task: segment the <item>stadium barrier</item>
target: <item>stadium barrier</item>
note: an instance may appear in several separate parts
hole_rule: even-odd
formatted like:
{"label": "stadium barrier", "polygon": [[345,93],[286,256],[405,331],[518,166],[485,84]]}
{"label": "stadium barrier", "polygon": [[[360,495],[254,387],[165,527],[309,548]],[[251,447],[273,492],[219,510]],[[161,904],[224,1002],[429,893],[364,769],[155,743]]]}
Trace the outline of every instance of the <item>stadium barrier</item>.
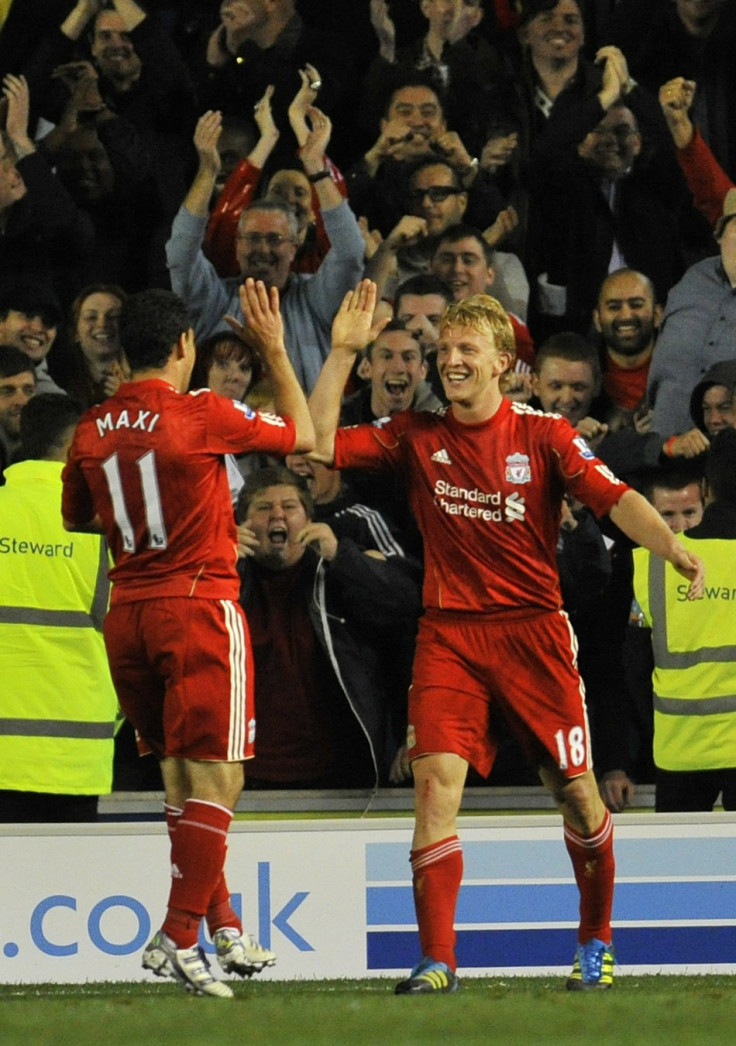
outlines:
{"label": "stadium barrier", "polygon": [[[278,954],[278,965],[261,976],[271,979],[398,977],[418,960],[408,856],[412,824],[406,816],[283,817],[243,816],[233,824],[226,875],[246,928]],[[0,928],[0,982],[9,983],[141,981],[140,952],[162,917],[168,888],[165,871],[169,848],[164,823],[118,821],[93,825],[1,825],[4,883]],[[717,812],[707,815],[633,813],[616,816],[617,885],[614,912],[614,941],[623,973],[736,973],[736,815]],[[553,812],[532,815],[466,814],[459,820],[464,849],[465,873],[458,906],[458,954],[462,976],[567,973],[576,942],[577,896],[558,818]]]}

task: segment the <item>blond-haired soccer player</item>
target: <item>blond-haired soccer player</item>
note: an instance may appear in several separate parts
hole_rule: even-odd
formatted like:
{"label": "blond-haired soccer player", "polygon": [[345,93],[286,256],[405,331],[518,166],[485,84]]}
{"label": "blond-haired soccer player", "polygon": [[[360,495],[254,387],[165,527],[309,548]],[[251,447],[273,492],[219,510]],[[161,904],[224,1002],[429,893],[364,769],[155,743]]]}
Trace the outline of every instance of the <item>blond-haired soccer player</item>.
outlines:
{"label": "blond-haired soccer player", "polygon": [[425,545],[424,615],[421,619],[409,701],[408,753],[415,781],[415,827],[411,857],[422,960],[396,988],[397,995],[457,990],[454,913],[464,865],[455,823],[469,764],[487,776],[495,757],[492,712],[498,707],[516,732],[563,816],[565,840],[580,893],[578,944],[568,989],[608,988],[612,983],[611,915],[614,873],[611,816],[601,801],[593,774],[584,695],[576,667],[576,642],[561,603],[555,556],[563,494],[570,494],[611,519],[636,542],[665,557],[690,583],[690,598],[702,592],[702,561],[685,550],[645,499],[614,477],[566,420],[502,398],[498,380],[514,361],[514,334],[502,306],[485,294],[450,304],[440,324],[438,368],[449,406],[436,412],[402,412],[379,424],[337,429],[340,398],[356,353],[377,333],[372,321],[376,288],[366,280],[346,297],[334,323],[332,349],[310,400],[318,459],[338,467],[392,468],[401,471]]}

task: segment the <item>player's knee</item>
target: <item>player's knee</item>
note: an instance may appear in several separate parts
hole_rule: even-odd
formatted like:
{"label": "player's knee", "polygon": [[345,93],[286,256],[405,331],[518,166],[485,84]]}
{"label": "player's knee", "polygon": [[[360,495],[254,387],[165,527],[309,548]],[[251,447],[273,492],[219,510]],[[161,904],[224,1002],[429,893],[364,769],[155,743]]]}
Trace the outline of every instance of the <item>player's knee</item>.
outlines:
{"label": "player's knee", "polygon": [[426,823],[442,823],[454,820],[460,805],[462,794],[462,789],[457,789],[454,784],[443,779],[440,775],[430,772],[415,780],[415,803],[417,820],[421,819]]}
{"label": "player's knee", "polygon": [[560,798],[555,797],[562,808],[565,819],[578,831],[585,836],[591,835],[598,829],[605,814],[605,809],[592,773],[587,773],[565,783],[561,788]]}

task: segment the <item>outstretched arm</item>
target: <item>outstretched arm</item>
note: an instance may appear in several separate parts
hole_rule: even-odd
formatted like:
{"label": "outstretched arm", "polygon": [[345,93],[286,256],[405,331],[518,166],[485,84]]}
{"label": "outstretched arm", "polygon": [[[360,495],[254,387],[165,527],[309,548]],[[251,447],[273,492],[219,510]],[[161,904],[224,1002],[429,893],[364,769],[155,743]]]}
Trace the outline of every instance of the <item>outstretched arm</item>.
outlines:
{"label": "outstretched arm", "polygon": [[670,562],[678,573],[689,581],[688,599],[696,599],[702,597],[704,582],[704,565],[702,560],[684,548],[648,501],[635,490],[627,490],[609,513],[611,520],[628,536],[634,541]]}
{"label": "outstretched arm", "polygon": [[296,440],[293,452],[303,452],[311,450],[314,445],[314,431],[304,392],[298,382],[286,349],[284,339],[283,323],[280,311],[278,290],[274,287],[267,289],[264,283],[248,278],[239,289],[241,307],[245,320],[245,325],[241,325],[231,317],[225,317],[236,332],[261,358],[273,383],[275,408],[278,414],[291,418],[296,428]]}
{"label": "outstretched arm", "polygon": [[363,279],[353,290],[347,292],[333,322],[331,350],[323,366],[309,400],[309,408],[314,424],[316,441],[314,450],[310,457],[329,465],[334,462],[334,437],[338,426],[343,392],[357,354],[375,339],[388,322],[387,317],[374,324],[373,317],[376,301],[376,285],[372,281]]}

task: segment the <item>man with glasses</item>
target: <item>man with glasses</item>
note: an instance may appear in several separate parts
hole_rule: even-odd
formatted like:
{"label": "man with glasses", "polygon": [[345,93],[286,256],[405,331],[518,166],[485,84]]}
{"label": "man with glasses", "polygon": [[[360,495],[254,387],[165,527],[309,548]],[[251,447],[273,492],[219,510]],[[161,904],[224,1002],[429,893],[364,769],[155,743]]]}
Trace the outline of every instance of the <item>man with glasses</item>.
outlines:
{"label": "man with glasses", "polygon": [[406,191],[403,197],[404,213],[382,242],[368,264],[367,273],[376,283],[381,296],[393,297],[393,291],[398,283],[416,274],[428,272],[431,259],[439,236],[449,227],[461,221],[467,206],[468,197],[456,168],[436,156],[429,156],[419,160],[409,171]]}
{"label": "man with glasses", "polygon": [[[404,199],[406,212],[383,241],[367,265],[365,274],[376,282],[380,296],[392,298],[398,284],[413,276],[430,272],[433,258],[440,240],[449,229],[462,224],[468,204],[468,193],[462,171],[442,158],[429,156],[418,161],[409,171]],[[518,312],[517,301],[528,301],[529,286],[520,261],[514,254],[494,253],[494,295],[508,311]],[[490,280],[482,286],[484,291]]]}
{"label": "man with glasses", "polygon": [[290,269],[298,247],[296,214],[287,203],[275,200],[259,200],[243,211],[237,228],[236,255],[241,277],[221,278],[201,249],[209,213],[209,202],[220,167],[217,145],[223,121],[220,112],[208,111],[199,119],[193,140],[199,156],[199,167],[189,191],[175,219],[166,251],[173,290],[188,302],[197,341],[229,327],[224,318],[228,314],[243,323],[237,288],[249,276],[279,290],[286,346],[300,384],[308,392],[313,386],[330,345],[330,326],[344,296],[362,274],[364,242],[355,217],[330,176],[325,164],[325,154],[331,131],[331,121],[316,107],[310,112],[311,132],[299,155],[306,176],[315,189],[331,248],[315,274],[293,274]]}
{"label": "man with glasses", "polygon": [[464,189],[473,184],[478,174],[478,164],[456,131],[448,130],[444,98],[439,87],[421,72],[401,79],[395,75],[387,79],[386,104],[379,125],[378,137],[362,158],[348,170],[346,177],[350,199],[358,215],[365,216],[371,228],[377,228],[385,238],[406,211],[407,178],[414,163],[425,158],[448,164],[459,171]]}

